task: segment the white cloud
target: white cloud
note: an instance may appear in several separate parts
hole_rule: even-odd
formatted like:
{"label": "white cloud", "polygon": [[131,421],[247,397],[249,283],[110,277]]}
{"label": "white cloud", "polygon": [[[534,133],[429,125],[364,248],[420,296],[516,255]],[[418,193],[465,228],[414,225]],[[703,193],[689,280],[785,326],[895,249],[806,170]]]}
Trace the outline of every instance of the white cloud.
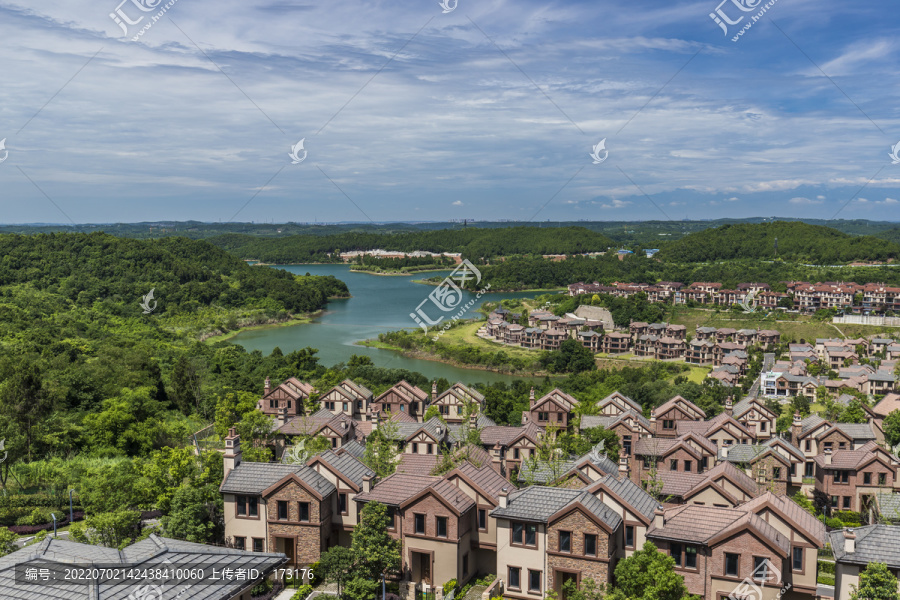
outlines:
{"label": "white cloud", "polygon": [[464,205],[465,204],[461,201],[457,200],[452,203],[452,206],[456,206],[459,207]]}
{"label": "white cloud", "polygon": [[822,204],[822,199],[821,201],[822,196],[818,196],[817,199],[812,199],[804,197],[794,197],[789,200],[789,203],[799,205],[803,205]]}

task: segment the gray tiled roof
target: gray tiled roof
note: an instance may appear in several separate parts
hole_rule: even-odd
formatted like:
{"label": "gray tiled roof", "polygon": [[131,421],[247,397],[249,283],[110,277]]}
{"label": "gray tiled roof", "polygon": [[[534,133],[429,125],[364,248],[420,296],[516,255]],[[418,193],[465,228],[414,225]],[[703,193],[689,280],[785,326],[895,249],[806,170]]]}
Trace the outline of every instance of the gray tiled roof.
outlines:
{"label": "gray tiled roof", "polygon": [[725,448],[720,448],[718,452],[718,459],[727,461],[733,463],[750,463],[757,457],[770,449],[765,445],[737,444],[731,446],[727,447],[728,455],[724,457],[724,452]]}
{"label": "gray tiled roof", "polygon": [[496,518],[546,523],[551,516],[567,506],[576,502],[580,502],[592,513],[612,528],[616,529],[622,521],[621,517],[597,498],[586,491],[538,486],[532,486],[510,495],[507,507],[494,509],[490,514]]}
{"label": "gray tiled roof", "polygon": [[900,568],[900,546],[896,543],[900,535],[900,526],[884,525],[870,525],[852,529],[856,535],[854,553],[847,553],[845,547],[844,530],[829,532],[828,537],[831,543],[835,558],[838,563],[865,565],[874,562],[886,563],[890,569]]}
{"label": "gray tiled roof", "polygon": [[811,430],[815,428],[825,421],[821,416],[813,414],[807,417],[802,420],[801,429],[801,435],[805,434]]}
{"label": "gray tiled roof", "polygon": [[900,520],[900,493],[894,493],[886,492],[884,493],[876,493],[875,496],[879,512],[883,518],[896,522]]}
{"label": "gray tiled roof", "polygon": [[243,462],[230,472],[223,482],[220,489],[221,493],[231,493],[256,495],[260,494],[269,487],[288,475],[295,474],[305,483],[309,485],[322,496],[326,496],[335,490],[335,486],[312,468],[305,465],[293,465],[278,463],[267,463]]}
{"label": "gray tiled roof", "polygon": [[870,425],[866,423],[859,424],[853,423],[835,423],[834,427],[839,430],[847,434],[852,440],[875,440],[876,437]]}
{"label": "gray tiled roof", "polygon": [[339,450],[340,453],[345,453],[349,454],[355,458],[360,459],[364,456],[365,450],[365,446],[359,442],[355,440],[351,440],[350,442],[343,444]]}
{"label": "gray tiled roof", "polygon": [[349,453],[344,453],[339,455],[330,450],[320,455],[321,459],[330,465],[333,469],[358,486],[362,487],[363,479],[366,475],[374,476],[375,472]]}
{"label": "gray tiled roof", "polygon": [[629,505],[634,510],[648,519],[652,520],[658,503],[652,496],[639,486],[626,477],[619,477],[612,475],[608,475],[600,480],[610,491]]}
{"label": "gray tiled roof", "polygon": [[[91,562],[111,567],[148,569],[163,568],[170,564],[175,568],[203,567],[209,578],[213,569],[257,569],[263,574],[286,563],[286,555],[279,553],[261,553],[216,547],[158,537],[154,535],[121,551],[52,538],[48,538],[39,544],[21,549],[0,559],[0,596],[5,600],[126,600],[138,589],[138,585],[124,585],[120,582],[83,585],[72,584],[59,586],[21,584],[15,581],[14,566],[26,564],[52,568],[48,563],[61,563],[61,567],[74,564],[90,566]],[[194,600],[226,600],[232,598],[247,585],[247,579],[219,580],[201,585],[186,580],[178,584],[170,578],[164,587],[175,596],[175,590]]]}
{"label": "gray tiled roof", "polygon": [[[575,460],[560,461],[554,469],[554,464],[548,461],[538,460],[533,463],[524,464],[518,473],[518,482],[524,482],[532,480],[537,484],[549,484],[569,473],[573,470],[576,464]],[[535,466],[533,472],[530,466],[532,464]]]}

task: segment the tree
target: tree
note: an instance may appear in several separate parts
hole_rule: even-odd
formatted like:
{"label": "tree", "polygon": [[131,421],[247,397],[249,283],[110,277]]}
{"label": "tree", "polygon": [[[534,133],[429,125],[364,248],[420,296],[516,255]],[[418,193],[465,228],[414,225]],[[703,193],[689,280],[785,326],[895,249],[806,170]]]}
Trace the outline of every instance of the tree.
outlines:
{"label": "tree", "polygon": [[426,422],[432,418],[435,417],[441,418],[441,415],[439,407],[435,405],[430,405],[426,411],[424,415],[423,420]]}
{"label": "tree", "polygon": [[377,427],[368,438],[362,462],[374,471],[379,478],[387,477],[395,472],[398,453],[396,439],[398,435],[399,428],[396,422],[383,417]]}
{"label": "tree", "polygon": [[169,514],[162,517],[161,524],[166,536],[198,543],[216,543],[224,537],[224,506],[222,496],[219,492],[217,484],[208,484],[201,487],[187,485],[179,487],[173,494]]}
{"label": "tree", "polygon": [[245,415],[255,410],[258,397],[255,393],[226,391],[219,398],[216,403],[215,416],[215,431],[222,438],[226,437],[230,428],[235,426],[244,419]]}
{"label": "tree", "polygon": [[792,497],[793,501],[795,502],[802,508],[811,514],[815,516],[816,512],[815,505],[802,491],[798,490]]}
{"label": "tree", "polygon": [[893,411],[886,416],[883,422],[885,440],[890,446],[892,448],[900,444],[900,409]]}
{"label": "tree", "polygon": [[634,600],[682,600],[688,593],[683,577],[674,572],[674,559],[669,556],[658,551],[655,545],[649,541],[644,544],[643,548],[632,555],[620,561],[614,570],[618,588],[622,591],[627,598]]}
{"label": "tree", "polygon": [[859,399],[855,398],[849,402],[847,407],[840,414],[839,422],[848,423],[866,423],[868,419],[867,414],[863,407]]}
{"label": "tree", "polygon": [[275,427],[274,418],[257,410],[252,410],[244,415],[242,419],[236,426],[236,430],[242,439],[250,443],[242,449],[243,460],[249,462],[269,462],[273,456],[267,445]]}
{"label": "tree", "polygon": [[342,546],[334,546],[320,555],[319,566],[321,576],[327,581],[337,584],[337,594],[339,598],[342,596],[342,589],[344,584],[352,575],[356,566],[356,553],[350,548]]}
{"label": "tree", "polygon": [[598,584],[591,578],[583,579],[579,587],[573,579],[567,579],[563,585],[563,597],[569,600],[603,600],[605,594],[607,590],[606,585],[602,583]]}
{"label": "tree", "polygon": [[401,562],[400,549],[400,542],[389,535],[387,529],[390,525],[390,518],[387,507],[383,504],[376,502],[368,502],[360,512],[360,521],[355,527],[352,535],[351,550],[356,554],[358,564],[354,576],[377,581],[381,579],[382,574],[389,576],[395,573],[399,570]]}
{"label": "tree", "polygon": [[799,394],[792,398],[791,404],[792,412],[799,412],[802,418],[810,415],[810,408],[811,406],[810,401],[804,394]]}
{"label": "tree", "polygon": [[898,582],[885,563],[869,563],[860,574],[859,581],[859,586],[852,586],[850,600],[900,600],[900,594],[898,594]]}
{"label": "tree", "polygon": [[540,360],[551,372],[558,373],[575,373],[597,369],[593,353],[576,340],[572,339],[567,339],[561,343],[558,350],[545,353]]}
{"label": "tree", "polygon": [[8,529],[4,527],[5,528],[0,528],[0,558],[17,550],[18,548],[15,542],[18,539],[16,535]]}
{"label": "tree", "polygon": [[24,438],[24,453],[30,463],[35,442],[39,432],[53,408],[53,403],[43,384],[42,374],[32,361],[23,361],[15,367],[11,376],[0,389],[0,416],[17,426]]}
{"label": "tree", "polygon": [[191,447],[176,448],[166,447],[151,453],[149,459],[142,464],[142,493],[146,493],[147,497],[153,499],[156,507],[165,513],[169,513],[169,504],[177,489],[191,477],[195,475],[198,469],[197,459]]}
{"label": "tree", "polygon": [[70,534],[73,540],[83,543],[121,549],[129,545],[134,538],[140,533],[140,524],[141,516],[138,511],[118,510],[113,512],[101,513],[89,516],[84,521],[70,525]]}

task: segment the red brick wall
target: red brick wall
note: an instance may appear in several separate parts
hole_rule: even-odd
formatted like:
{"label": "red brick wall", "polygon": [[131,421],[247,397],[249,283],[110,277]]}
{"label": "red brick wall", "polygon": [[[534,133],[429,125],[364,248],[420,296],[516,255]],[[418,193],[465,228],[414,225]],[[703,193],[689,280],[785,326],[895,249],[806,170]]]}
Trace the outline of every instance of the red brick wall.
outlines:
{"label": "red brick wall", "polygon": [[425,515],[425,536],[435,538],[436,534],[437,521],[436,517],[441,516],[447,518],[447,540],[456,540],[470,530],[473,511],[471,510],[464,514],[459,518],[445,505],[429,493],[404,509],[402,520],[402,529],[405,537],[415,535],[415,513]]}
{"label": "red brick wall", "polygon": [[[838,509],[856,511],[860,510],[857,487],[870,488],[878,487],[878,476],[881,472],[886,475],[885,491],[889,491],[893,487],[894,477],[894,471],[880,462],[874,461],[860,471],[850,471],[848,475],[848,483],[834,483],[833,472],[827,467],[821,468],[817,466],[815,487],[829,496],[835,495],[839,497]],[[851,497],[851,504],[849,508],[844,508],[843,499],[846,495]],[[864,484],[864,476],[866,472],[872,473],[870,485]]]}

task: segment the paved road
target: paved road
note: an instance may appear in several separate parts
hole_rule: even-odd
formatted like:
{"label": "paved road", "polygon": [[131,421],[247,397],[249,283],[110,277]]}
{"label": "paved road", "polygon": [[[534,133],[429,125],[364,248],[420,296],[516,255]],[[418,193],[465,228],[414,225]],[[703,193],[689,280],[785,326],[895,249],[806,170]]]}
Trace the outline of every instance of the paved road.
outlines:
{"label": "paved road", "polygon": [[[27,543],[34,539],[34,536],[27,536],[29,537],[20,538],[15,541],[16,545],[20,548],[24,547]],[[67,538],[69,534],[68,530],[57,533],[59,538]],[[48,537],[52,537],[53,535],[51,531],[48,535]]]}
{"label": "paved road", "polygon": [[819,584],[817,586],[817,596],[824,598],[834,598],[834,586]]}

